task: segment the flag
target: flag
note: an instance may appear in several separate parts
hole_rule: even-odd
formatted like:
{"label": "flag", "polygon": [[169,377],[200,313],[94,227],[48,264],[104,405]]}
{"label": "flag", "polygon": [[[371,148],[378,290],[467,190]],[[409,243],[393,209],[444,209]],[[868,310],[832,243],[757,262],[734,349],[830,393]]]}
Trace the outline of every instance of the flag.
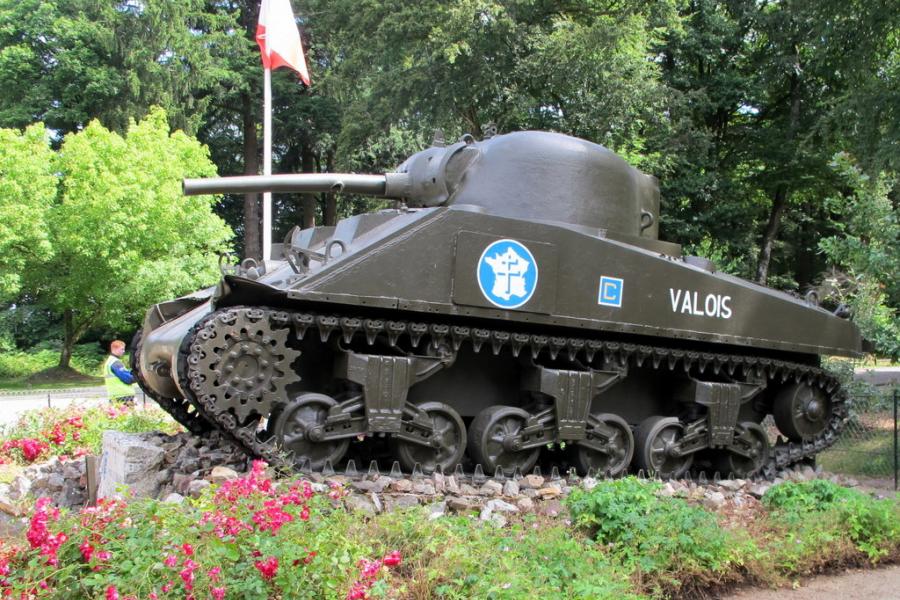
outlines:
{"label": "flag", "polygon": [[310,85],[309,74],[302,47],[301,41],[289,0],[262,0],[260,6],[259,20],[256,32],[256,40],[260,48],[264,67],[273,70],[283,66],[295,70],[306,85]]}

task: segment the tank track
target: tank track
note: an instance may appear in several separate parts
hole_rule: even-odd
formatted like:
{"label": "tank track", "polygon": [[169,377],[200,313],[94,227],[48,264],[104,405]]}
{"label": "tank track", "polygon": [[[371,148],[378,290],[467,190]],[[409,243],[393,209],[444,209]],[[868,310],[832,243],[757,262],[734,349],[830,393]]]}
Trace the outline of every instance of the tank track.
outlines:
{"label": "tank track", "polygon": [[130,360],[130,367],[135,379],[142,391],[190,432],[195,435],[201,435],[213,429],[213,424],[201,413],[195,407],[195,413],[189,410],[192,405],[188,400],[168,398],[161,396],[153,391],[146,383],[142,376],[137,360],[140,355],[142,340],[142,330],[139,329],[132,340],[132,352]]}
{"label": "tank track", "polygon": [[255,421],[243,427],[229,411],[218,410],[212,398],[194,396],[192,381],[200,382],[203,375],[189,365],[199,357],[192,356],[201,351],[200,345],[192,343],[198,336],[209,335],[218,316],[234,311],[254,310],[274,327],[291,327],[301,340],[311,328],[317,332],[324,345],[332,336],[341,335],[347,340],[362,333],[371,346],[377,335],[386,335],[392,345],[405,334],[414,348],[426,337],[434,343],[449,343],[456,350],[465,342],[471,343],[475,352],[490,350],[496,354],[508,344],[515,355],[527,350],[535,357],[546,350],[554,360],[561,352],[571,360],[584,356],[590,366],[596,356],[640,367],[649,361],[655,369],[690,372],[696,367],[701,372],[754,375],[775,383],[783,383],[792,380],[818,386],[830,399],[833,414],[826,427],[815,438],[801,442],[789,442],[780,437],[770,448],[769,460],[759,473],[766,478],[774,478],[779,470],[811,458],[837,441],[848,419],[847,395],[834,375],[821,368],[772,358],[684,350],[661,346],[636,344],[577,337],[546,336],[430,322],[329,315],[313,312],[276,310],[254,307],[230,307],[215,312],[198,322],[185,339],[179,358],[180,388],[189,392],[189,400],[206,418],[250,455],[258,457],[274,465],[285,465],[284,460],[270,442],[258,440]]}

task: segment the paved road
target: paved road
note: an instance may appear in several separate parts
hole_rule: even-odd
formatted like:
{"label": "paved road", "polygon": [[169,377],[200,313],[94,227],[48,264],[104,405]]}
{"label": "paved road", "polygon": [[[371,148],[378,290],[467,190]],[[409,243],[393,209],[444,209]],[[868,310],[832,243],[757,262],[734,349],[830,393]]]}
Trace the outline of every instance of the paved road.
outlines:
{"label": "paved road", "polygon": [[851,570],[839,575],[818,577],[804,582],[797,589],[769,590],[745,590],[736,594],[722,598],[722,600],[900,600],[900,566],[892,566],[881,569],[869,570]]}

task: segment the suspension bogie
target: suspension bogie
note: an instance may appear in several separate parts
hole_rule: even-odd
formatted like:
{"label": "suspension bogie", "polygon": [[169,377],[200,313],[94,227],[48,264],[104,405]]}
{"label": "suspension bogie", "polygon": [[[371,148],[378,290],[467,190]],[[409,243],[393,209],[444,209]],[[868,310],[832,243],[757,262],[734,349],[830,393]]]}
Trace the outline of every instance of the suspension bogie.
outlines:
{"label": "suspension bogie", "polygon": [[673,350],[609,341],[526,334],[430,323],[366,319],[233,306],[213,313],[195,326],[186,343],[178,374],[199,414],[241,443],[249,453],[300,468],[320,469],[340,462],[354,442],[387,437],[391,454],[406,470],[447,471],[459,464],[480,465],[485,472],[523,473],[535,465],[545,447],[566,447],[563,460],[581,472],[615,477],[634,469],[677,478],[698,463],[746,477],[772,468],[799,454],[794,448],[773,447],[758,417],[770,406],[783,433],[821,447],[839,425],[844,404],[825,374],[788,363]]}

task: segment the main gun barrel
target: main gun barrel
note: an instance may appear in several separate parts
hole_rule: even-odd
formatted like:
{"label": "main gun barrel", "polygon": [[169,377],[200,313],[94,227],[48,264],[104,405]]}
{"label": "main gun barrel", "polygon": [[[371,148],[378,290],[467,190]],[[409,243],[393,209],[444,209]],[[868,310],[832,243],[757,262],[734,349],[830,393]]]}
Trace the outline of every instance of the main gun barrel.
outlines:
{"label": "main gun barrel", "polygon": [[409,182],[406,173],[393,173],[376,175],[362,174],[318,173],[303,173],[301,174],[284,174],[265,176],[241,176],[183,180],[183,190],[185,195],[219,194],[224,193],[236,194],[266,192],[312,193],[325,192],[341,192],[393,198],[404,197]]}

